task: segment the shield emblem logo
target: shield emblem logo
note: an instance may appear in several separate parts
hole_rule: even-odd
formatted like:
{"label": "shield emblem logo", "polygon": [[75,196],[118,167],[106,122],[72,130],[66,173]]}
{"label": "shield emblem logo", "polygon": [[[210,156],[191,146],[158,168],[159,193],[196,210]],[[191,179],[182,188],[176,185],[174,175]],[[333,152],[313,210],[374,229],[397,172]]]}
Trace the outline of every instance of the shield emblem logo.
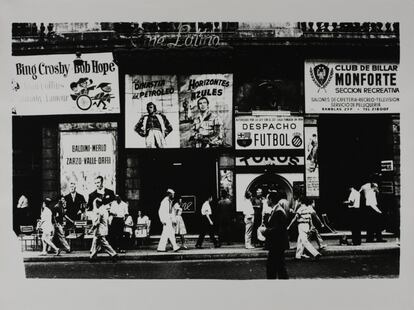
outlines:
{"label": "shield emblem logo", "polygon": [[329,76],[329,67],[323,64],[319,64],[313,68],[313,74],[317,83],[319,87],[323,87],[327,81]]}
{"label": "shield emblem logo", "polygon": [[251,133],[247,132],[240,132],[242,133],[238,133],[237,138],[237,144],[242,147],[247,147],[251,145],[252,143]]}

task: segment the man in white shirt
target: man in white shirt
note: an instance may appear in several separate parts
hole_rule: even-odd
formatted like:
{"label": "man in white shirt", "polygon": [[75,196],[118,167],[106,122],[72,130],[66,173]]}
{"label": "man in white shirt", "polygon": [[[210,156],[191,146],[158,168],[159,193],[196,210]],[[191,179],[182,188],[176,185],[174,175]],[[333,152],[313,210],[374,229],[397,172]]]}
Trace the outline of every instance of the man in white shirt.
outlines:
{"label": "man in white shirt", "polygon": [[175,193],[172,189],[168,189],[166,195],[161,202],[158,214],[163,227],[162,233],[160,239],[157,250],[159,252],[166,252],[166,247],[168,240],[170,241],[173,246],[173,251],[175,252],[179,251],[180,247],[176,243],[175,233],[172,221],[172,202]]}
{"label": "man in white shirt", "polygon": [[210,196],[204,203],[201,209],[201,213],[202,217],[201,222],[201,229],[200,234],[196,243],[196,248],[202,248],[202,244],[204,240],[204,238],[207,232],[208,232],[210,236],[210,239],[213,243],[215,248],[220,246],[217,241],[214,234],[214,224],[211,217],[212,217],[212,211],[210,203],[212,202],[212,196]]}
{"label": "man in white shirt", "polygon": [[361,245],[361,224],[360,217],[361,219],[360,208],[360,193],[356,190],[354,186],[351,185],[349,188],[350,193],[347,201],[343,202],[348,206],[348,222],[350,226],[352,234],[352,241],[353,245]]}
{"label": "man in white shirt", "polygon": [[367,214],[366,221],[367,229],[366,242],[373,242],[375,234],[376,242],[387,242],[382,237],[382,224],[381,226],[382,218],[382,211],[378,208],[377,195],[379,192],[378,188],[378,184],[373,182],[368,182],[362,186],[359,192],[364,195],[365,201],[365,206],[366,206],[365,210]]}
{"label": "man in white shirt", "polygon": [[125,244],[123,236],[125,221],[129,213],[128,210],[128,204],[122,200],[120,196],[116,194],[115,200],[111,202],[110,207],[109,213],[113,218],[110,227],[110,239],[116,251],[120,253],[125,253]]}

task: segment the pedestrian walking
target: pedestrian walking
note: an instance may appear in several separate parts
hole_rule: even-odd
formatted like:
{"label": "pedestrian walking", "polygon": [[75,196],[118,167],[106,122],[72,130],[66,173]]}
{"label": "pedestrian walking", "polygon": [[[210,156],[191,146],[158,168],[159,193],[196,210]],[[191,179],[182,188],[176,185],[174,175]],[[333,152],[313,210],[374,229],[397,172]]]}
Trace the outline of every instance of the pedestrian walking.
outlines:
{"label": "pedestrian walking", "polygon": [[159,212],[158,212],[160,220],[163,226],[163,228],[159,243],[157,249],[158,252],[166,252],[166,246],[169,240],[173,247],[173,251],[175,252],[179,251],[180,247],[176,243],[175,233],[173,225],[173,221],[172,216],[173,218],[172,202],[175,193],[172,189],[168,189],[166,195],[163,199],[160,204]]}
{"label": "pedestrian walking", "polygon": [[287,228],[288,218],[287,220],[288,205],[287,201],[283,202],[284,199],[279,199],[280,195],[275,192],[271,192],[268,197],[268,205],[272,208],[272,212],[265,222],[264,228],[259,229],[266,238],[266,247],[269,248],[266,269],[267,279],[289,279],[285,263],[285,250],[289,248],[289,242]]}
{"label": "pedestrian walking", "polygon": [[308,233],[311,227],[312,211],[309,207],[311,205],[311,201],[306,197],[300,198],[300,205],[298,208],[295,216],[292,220],[288,227],[288,230],[296,220],[298,224],[298,233],[297,246],[296,251],[295,258],[299,260],[303,258],[309,258],[304,253],[305,248],[312,255],[314,259],[318,259],[321,255],[313,246],[308,239]]}
{"label": "pedestrian walking", "polygon": [[212,211],[211,207],[212,197],[211,195],[204,203],[202,206],[201,211],[202,218],[201,219],[201,228],[199,236],[196,243],[196,248],[202,248],[203,241],[206,234],[208,232],[210,236],[210,239],[213,243],[215,248],[220,247],[220,246],[215,237],[214,232],[214,224],[212,220]]}
{"label": "pedestrian walking", "polygon": [[245,248],[248,249],[252,249],[256,248],[252,245],[252,235],[254,220],[254,210],[251,199],[252,195],[250,191],[246,191],[245,195],[245,199],[244,199],[242,208],[244,216],[245,230]]}
{"label": "pedestrian walking", "polygon": [[64,225],[66,218],[65,220],[66,210],[66,202],[64,197],[62,196],[59,200],[55,205],[52,212],[52,220],[54,227],[54,234],[53,239],[61,244],[66,252],[69,253],[71,252],[71,249],[65,237]]}
{"label": "pedestrian walking", "polygon": [[188,248],[185,243],[185,236],[187,233],[186,226],[182,216],[183,209],[182,208],[182,199],[178,198],[175,203],[173,207],[173,208],[175,215],[175,234],[179,236],[181,241],[181,248],[186,249]]}
{"label": "pedestrian walking", "polygon": [[261,188],[257,188],[256,193],[256,195],[252,198],[252,202],[254,210],[254,221],[252,235],[252,241],[255,246],[263,246],[263,242],[259,240],[258,239],[257,234],[257,230],[262,224],[262,220],[263,220],[262,216],[264,196],[263,197],[263,192]]}
{"label": "pedestrian walking", "polygon": [[92,228],[94,235],[94,242],[92,243],[90,259],[91,261],[95,259],[99,251],[102,249],[108,253],[115,262],[118,255],[109,243],[106,238],[108,234],[109,210],[108,212],[109,205],[103,205],[102,199],[96,198],[93,203],[96,207],[96,215],[93,223]]}
{"label": "pedestrian walking", "polygon": [[51,247],[55,252],[56,256],[60,255],[60,249],[56,247],[52,241],[52,237],[54,232],[54,227],[52,221],[52,212],[50,208],[51,199],[47,198],[43,200],[41,211],[41,216],[39,222],[38,220],[37,229],[42,231],[42,238],[41,236],[42,244],[42,251],[40,255],[47,255],[47,246]]}
{"label": "pedestrian walking", "polygon": [[315,201],[312,201],[312,203],[309,207],[309,208],[311,212],[311,217],[310,228],[308,234],[308,239],[310,242],[314,240],[318,246],[318,250],[322,250],[326,248],[326,245],[323,240],[316,226],[315,227],[315,222],[317,222],[320,228],[324,228],[325,226],[324,224],[319,217],[315,209]]}

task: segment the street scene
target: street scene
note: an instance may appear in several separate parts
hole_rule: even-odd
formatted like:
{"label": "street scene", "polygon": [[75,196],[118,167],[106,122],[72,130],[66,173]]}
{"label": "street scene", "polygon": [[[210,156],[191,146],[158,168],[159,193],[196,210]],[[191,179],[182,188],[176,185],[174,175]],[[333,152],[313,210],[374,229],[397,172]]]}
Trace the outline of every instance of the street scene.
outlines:
{"label": "street scene", "polygon": [[258,23],[236,22],[137,22],[12,23],[13,75],[11,79],[12,102],[11,107],[13,158],[13,228],[21,248],[27,278],[70,279],[354,279],[400,278],[400,97],[399,72],[400,51],[399,22],[288,22]]}

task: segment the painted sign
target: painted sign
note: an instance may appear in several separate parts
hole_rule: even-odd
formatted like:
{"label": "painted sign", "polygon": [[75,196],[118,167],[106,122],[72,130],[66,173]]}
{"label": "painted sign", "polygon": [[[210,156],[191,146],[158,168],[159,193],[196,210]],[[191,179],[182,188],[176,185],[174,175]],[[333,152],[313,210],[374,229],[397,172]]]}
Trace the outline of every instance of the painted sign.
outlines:
{"label": "painted sign", "polygon": [[126,98],[125,103],[125,118],[126,128],[125,143],[128,148],[179,148],[179,126],[178,97],[177,80],[176,76],[160,75],[126,75],[125,80],[125,85],[126,89],[125,94]]}
{"label": "painted sign", "polygon": [[97,176],[102,176],[104,180],[104,186],[112,190],[116,191],[116,156],[117,152],[116,145],[116,131],[82,131],[78,132],[60,132],[60,169],[61,191],[63,195],[69,193],[69,185],[72,180],[77,184],[77,191],[86,198],[90,193],[96,189],[94,182]]}
{"label": "painted sign", "polygon": [[306,144],[305,153],[306,161],[305,165],[306,185],[306,196],[317,197],[319,196],[319,158],[317,126],[313,126],[311,127],[305,127],[305,134]]}
{"label": "painted sign", "polygon": [[236,166],[248,167],[251,166],[304,166],[304,157],[300,156],[256,156],[252,157],[248,156],[242,157],[236,157]]}
{"label": "painted sign", "polygon": [[12,113],[16,115],[53,115],[76,114],[120,113],[119,99],[118,68],[113,61],[112,53],[94,53],[92,54],[83,54],[77,58],[72,54],[53,55],[19,56],[13,57],[14,63],[14,75],[12,79]]}
{"label": "painted sign", "polygon": [[305,61],[305,109],[306,113],[400,113],[400,90],[398,82],[398,75],[399,65],[394,63],[360,63],[340,62],[318,61]]}
{"label": "painted sign", "polygon": [[181,206],[183,211],[181,212],[186,213],[195,213],[196,211],[196,197],[193,195],[189,195],[185,196],[181,196],[182,201],[182,205]]}
{"label": "painted sign", "polygon": [[386,172],[393,171],[394,169],[393,160],[385,160],[381,161],[381,170],[382,172]]}
{"label": "painted sign", "polygon": [[283,115],[269,115],[265,116],[239,116],[235,118],[236,125],[236,149],[242,150],[247,149],[299,149],[304,147],[303,140],[303,117]]}
{"label": "painted sign", "polygon": [[180,135],[181,147],[204,148],[218,147],[221,146],[228,147],[232,146],[232,114],[233,92],[233,78],[232,74],[205,74],[201,75],[179,76],[180,131]]}
{"label": "painted sign", "polygon": [[232,74],[207,74],[205,75],[177,76],[141,75],[127,75],[125,80],[126,90],[126,111],[125,115],[126,131],[126,148],[198,148],[231,147],[232,143]]}

